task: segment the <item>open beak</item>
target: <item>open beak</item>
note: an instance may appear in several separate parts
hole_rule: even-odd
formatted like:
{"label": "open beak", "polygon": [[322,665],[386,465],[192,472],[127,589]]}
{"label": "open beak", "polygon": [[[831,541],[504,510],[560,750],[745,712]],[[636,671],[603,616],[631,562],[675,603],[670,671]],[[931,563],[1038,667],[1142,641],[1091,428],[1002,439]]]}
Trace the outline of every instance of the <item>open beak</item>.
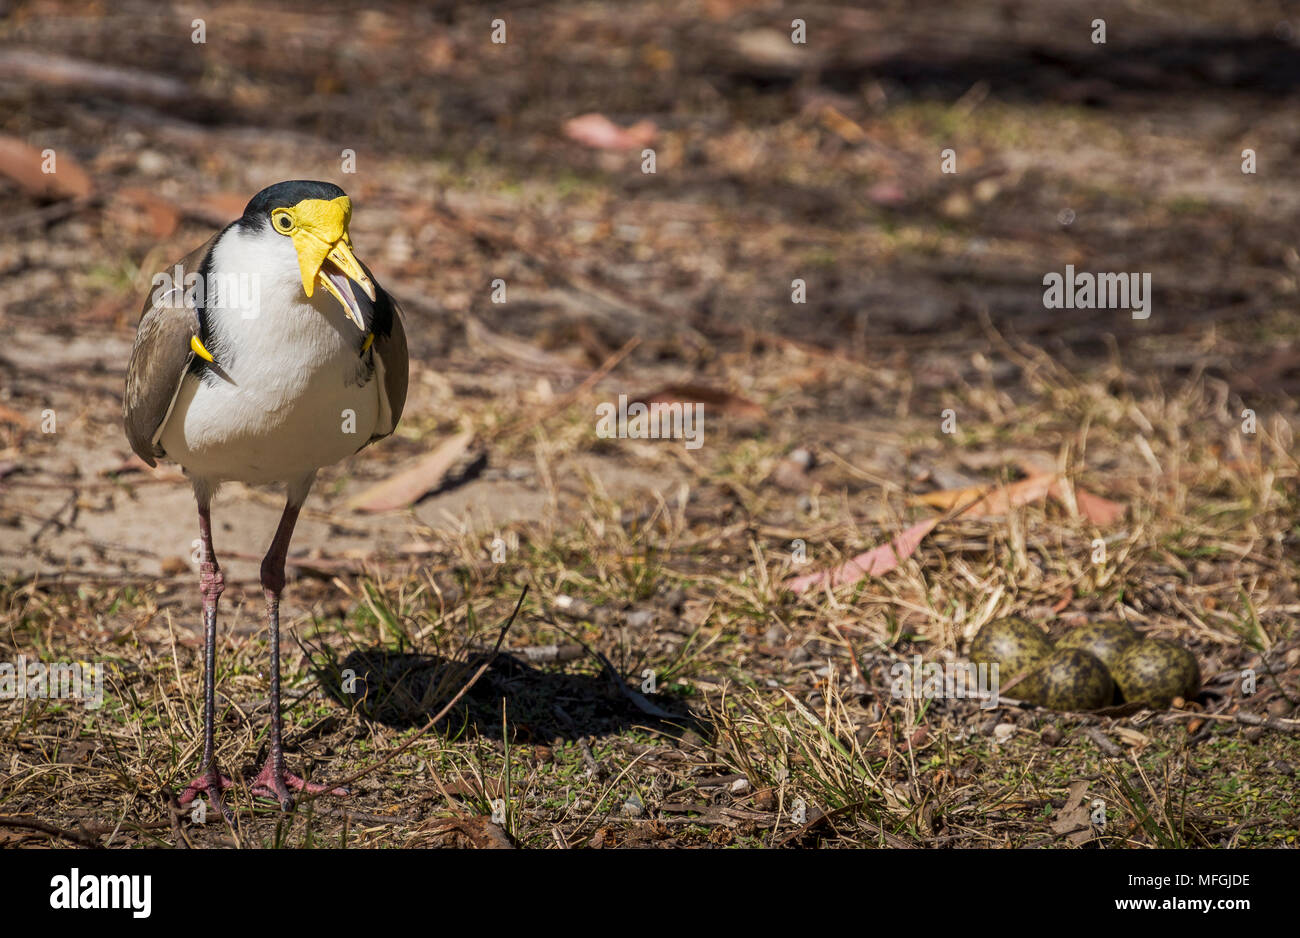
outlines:
{"label": "open beak", "polygon": [[358,285],[372,303],[377,298],[374,284],[352,252],[348,234],[351,206],[346,196],[331,200],[306,200],[295,207],[299,223],[291,236],[297,252],[304,291],[310,298],[318,282],[340,303],[348,317],[363,332],[368,331],[353,287]]}

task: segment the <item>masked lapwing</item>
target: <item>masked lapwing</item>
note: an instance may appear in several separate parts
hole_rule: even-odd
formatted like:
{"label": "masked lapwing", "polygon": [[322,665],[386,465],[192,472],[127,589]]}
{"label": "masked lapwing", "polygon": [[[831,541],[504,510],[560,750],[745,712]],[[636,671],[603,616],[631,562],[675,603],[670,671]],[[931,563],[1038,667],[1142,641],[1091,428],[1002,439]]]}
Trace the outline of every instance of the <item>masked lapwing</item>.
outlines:
{"label": "masked lapwing", "polygon": [[216,609],[225,582],[213,547],[210,506],[221,482],[285,483],[287,502],[260,571],[266,602],[270,644],[270,730],[268,759],[250,786],[255,795],[274,798],[288,811],[294,790],[347,792],[307,783],[286,769],[282,741],[279,612],[287,552],[299,512],[319,470],[394,432],[407,394],[408,350],[400,310],[353,253],[349,231],[352,204],[341,188],[325,182],[288,181],[265,188],[248,203],[243,215],[157,278],[141,317],[126,380],[124,411],[126,434],[133,450],[152,467],[161,456],[180,464],[191,481],[198,508],[205,684],[202,771],[179,796],[183,805],[205,791],[213,807],[232,819],[221,792],[232,783],[218,771],[214,754]]}

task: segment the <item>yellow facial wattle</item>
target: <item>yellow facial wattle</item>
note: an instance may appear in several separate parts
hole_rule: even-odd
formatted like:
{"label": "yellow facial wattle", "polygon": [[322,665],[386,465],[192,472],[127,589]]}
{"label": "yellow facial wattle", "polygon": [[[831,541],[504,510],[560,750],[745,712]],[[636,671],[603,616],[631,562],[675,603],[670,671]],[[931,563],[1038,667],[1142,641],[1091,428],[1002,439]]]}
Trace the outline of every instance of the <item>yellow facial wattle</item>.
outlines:
{"label": "yellow facial wattle", "polygon": [[[296,249],[304,291],[308,297],[312,296],[317,283],[324,287],[343,307],[347,315],[360,330],[366,331],[358,303],[351,289],[351,283],[358,284],[373,303],[376,297],[374,285],[352,252],[348,230],[352,206],[348,197],[341,196],[332,200],[306,199],[289,208],[277,208],[271,214],[271,225],[274,230],[291,238]],[[346,279],[340,285],[326,275],[324,268],[327,261]]]}

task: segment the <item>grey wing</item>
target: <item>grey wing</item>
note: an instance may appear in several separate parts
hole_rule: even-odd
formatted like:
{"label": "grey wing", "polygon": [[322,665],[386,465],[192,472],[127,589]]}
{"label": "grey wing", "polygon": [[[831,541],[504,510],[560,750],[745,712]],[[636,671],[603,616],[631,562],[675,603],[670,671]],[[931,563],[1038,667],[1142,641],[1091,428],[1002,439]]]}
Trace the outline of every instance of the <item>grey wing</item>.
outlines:
{"label": "grey wing", "polygon": [[376,333],[373,347],[376,364],[382,370],[383,396],[380,419],[375,431],[368,443],[374,442],[393,433],[402,415],[407,394],[409,365],[407,341],[403,323],[403,315],[397,303],[388,297],[392,307],[391,326],[387,334]]}
{"label": "grey wing", "polygon": [[[197,309],[185,304],[182,289],[175,288],[161,296],[154,296],[165,288],[155,289],[146,300],[138,328],[127,373],[124,401],[124,421],[126,436],[134,452],[150,466],[156,466],[156,458],[165,454],[156,441],[171,411],[185,375],[195,356],[190,340],[201,333]],[[197,273],[215,237],[168,270],[179,267],[187,273]]]}

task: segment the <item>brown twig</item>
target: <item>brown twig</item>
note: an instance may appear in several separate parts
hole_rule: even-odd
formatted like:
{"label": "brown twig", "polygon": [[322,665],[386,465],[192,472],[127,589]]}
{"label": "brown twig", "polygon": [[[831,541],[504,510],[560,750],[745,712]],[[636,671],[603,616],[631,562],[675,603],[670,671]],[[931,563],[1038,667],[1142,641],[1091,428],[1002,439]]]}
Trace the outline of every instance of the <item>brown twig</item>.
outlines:
{"label": "brown twig", "polygon": [[1097,745],[1106,756],[1113,758],[1120,758],[1123,754],[1121,749],[1095,726],[1085,726],[1082,731],[1085,736]]}
{"label": "brown twig", "polygon": [[1300,733],[1300,720],[1266,717],[1248,713],[1225,714],[1186,712],[1188,711],[1173,711],[1166,714],[1166,719],[1201,719],[1235,723],[1253,727],[1261,727],[1287,733]]}
{"label": "brown twig", "polygon": [[0,816],[0,827],[5,827],[30,830],[65,839],[84,846],[96,848],[101,846],[98,837],[83,829],[77,830],[67,830],[37,819],[8,816]]}

